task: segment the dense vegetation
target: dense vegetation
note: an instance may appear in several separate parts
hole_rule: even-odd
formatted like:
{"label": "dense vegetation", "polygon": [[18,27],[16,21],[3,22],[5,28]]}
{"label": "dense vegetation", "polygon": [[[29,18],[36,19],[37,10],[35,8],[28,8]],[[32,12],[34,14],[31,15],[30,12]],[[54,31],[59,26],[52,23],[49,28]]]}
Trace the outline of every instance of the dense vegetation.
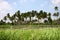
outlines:
{"label": "dense vegetation", "polygon": [[21,29],[13,29],[15,30],[11,29],[3,30],[1,28],[0,33],[0,40],[60,40],[60,28],[42,28],[40,29],[25,29],[27,30]]}
{"label": "dense vegetation", "polygon": [[[40,24],[41,22],[42,21],[38,21],[42,19],[45,21],[42,23],[45,24],[59,24],[60,22],[59,14],[57,5],[55,8],[54,8],[56,12],[54,12],[53,16],[57,17],[56,18],[56,20],[52,20],[51,15],[52,17],[52,13],[48,12],[50,13],[44,12],[46,11],[41,10],[38,12],[35,10],[30,11],[28,12],[22,13],[18,10],[19,11],[15,12],[16,13],[11,16],[9,12],[0,22],[0,25],[5,24],[10,24],[14,25],[21,24]],[[38,18],[33,20],[32,21],[33,18],[32,17]],[[7,22],[9,18],[9,20],[11,21]],[[49,20],[44,20],[45,19],[47,19]],[[28,19],[30,20],[27,20]]]}

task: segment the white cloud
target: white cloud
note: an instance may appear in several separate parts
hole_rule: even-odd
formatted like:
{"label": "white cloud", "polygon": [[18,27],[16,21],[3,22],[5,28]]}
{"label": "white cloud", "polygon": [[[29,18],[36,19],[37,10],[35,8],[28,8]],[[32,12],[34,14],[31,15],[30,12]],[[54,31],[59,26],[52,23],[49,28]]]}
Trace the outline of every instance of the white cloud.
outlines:
{"label": "white cloud", "polygon": [[2,2],[0,2],[0,9],[3,10],[8,10],[12,9],[10,4],[8,2],[4,1]]}
{"label": "white cloud", "polygon": [[56,5],[60,3],[60,0],[51,0],[52,3]]}
{"label": "white cloud", "polygon": [[1,19],[6,15],[8,11],[12,9],[12,7],[8,2],[3,0],[3,1],[0,0],[0,19]]}

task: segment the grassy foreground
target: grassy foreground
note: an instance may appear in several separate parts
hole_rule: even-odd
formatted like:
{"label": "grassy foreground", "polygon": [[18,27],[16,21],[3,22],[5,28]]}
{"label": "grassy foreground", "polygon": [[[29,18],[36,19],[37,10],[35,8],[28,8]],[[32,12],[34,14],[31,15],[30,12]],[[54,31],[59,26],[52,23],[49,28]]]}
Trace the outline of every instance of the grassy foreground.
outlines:
{"label": "grassy foreground", "polygon": [[42,28],[38,29],[4,29],[6,30],[0,29],[0,40],[60,40],[60,28]]}

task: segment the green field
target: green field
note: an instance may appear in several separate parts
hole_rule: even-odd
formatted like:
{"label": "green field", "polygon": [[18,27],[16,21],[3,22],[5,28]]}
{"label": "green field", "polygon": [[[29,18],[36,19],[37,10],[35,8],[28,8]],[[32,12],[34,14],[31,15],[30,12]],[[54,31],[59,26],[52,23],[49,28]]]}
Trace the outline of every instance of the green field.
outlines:
{"label": "green field", "polygon": [[0,29],[0,40],[60,40],[60,28],[40,28],[38,29]]}
{"label": "green field", "polygon": [[51,28],[55,28],[60,27],[60,25],[0,25],[0,30],[1,28],[6,29],[24,29],[22,28],[31,29],[35,29],[44,28],[48,28],[46,27]]}

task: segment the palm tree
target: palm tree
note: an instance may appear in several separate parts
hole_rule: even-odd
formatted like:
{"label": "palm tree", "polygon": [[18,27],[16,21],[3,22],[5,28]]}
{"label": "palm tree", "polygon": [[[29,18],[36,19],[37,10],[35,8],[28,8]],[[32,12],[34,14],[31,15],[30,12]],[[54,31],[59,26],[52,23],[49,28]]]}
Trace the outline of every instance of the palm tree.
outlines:
{"label": "palm tree", "polygon": [[37,11],[32,10],[31,14],[33,18],[37,13]]}
{"label": "palm tree", "polygon": [[16,12],[12,17],[14,21],[14,24],[16,24],[16,19],[17,21],[16,16]]}
{"label": "palm tree", "polygon": [[59,12],[55,13],[52,15],[55,16],[57,19],[59,15]]}
{"label": "palm tree", "polygon": [[4,19],[6,23],[7,18],[6,15],[4,18]]}
{"label": "palm tree", "polygon": [[58,7],[56,5],[54,9],[57,11],[58,11]]}
{"label": "palm tree", "polygon": [[1,18],[0,24],[3,25],[4,23],[4,22]]}
{"label": "palm tree", "polygon": [[59,15],[58,8],[56,5],[55,8],[54,8],[56,12],[52,15],[55,16],[57,19]]}
{"label": "palm tree", "polygon": [[43,17],[43,10],[41,10],[37,15],[38,19],[44,18]]}
{"label": "palm tree", "polygon": [[47,12],[44,12],[43,14],[43,18],[47,18]]}
{"label": "palm tree", "polygon": [[39,19],[43,18],[43,10],[41,10],[37,15],[38,21],[39,23]]}
{"label": "palm tree", "polygon": [[52,24],[52,20],[51,17],[48,17],[48,21],[51,25]]}
{"label": "palm tree", "polygon": [[50,17],[51,17],[51,13],[49,12],[47,16]]}
{"label": "palm tree", "polygon": [[18,21],[17,21],[20,25],[21,23],[21,15],[19,9],[16,13],[17,18],[18,16]]}
{"label": "palm tree", "polygon": [[10,18],[10,13],[9,14],[8,12],[7,17]]}
{"label": "palm tree", "polygon": [[7,17],[10,21],[10,13],[9,14],[8,12]]}
{"label": "palm tree", "polygon": [[24,20],[24,13],[21,14],[21,15]]}
{"label": "palm tree", "polygon": [[20,21],[21,19],[21,17],[19,9],[16,14],[16,15],[19,19]]}
{"label": "palm tree", "polygon": [[7,19],[8,17],[10,21],[10,13],[8,13],[7,15]]}
{"label": "palm tree", "polygon": [[[31,11],[31,17],[37,17],[38,12],[34,10]],[[37,21],[37,19],[34,20],[32,20],[32,24],[34,21]],[[34,19],[32,18],[32,19]]]}
{"label": "palm tree", "polygon": [[31,25],[31,21],[32,13],[31,12],[27,12],[27,17],[31,18],[30,19],[30,23]]}
{"label": "palm tree", "polygon": [[14,22],[14,18],[16,17],[12,16],[10,18],[10,22],[11,20],[13,25]]}
{"label": "palm tree", "polygon": [[57,20],[60,21],[60,18]]}
{"label": "palm tree", "polygon": [[[27,13],[22,13],[21,16],[22,16],[22,20],[26,21],[24,22],[27,23]],[[26,20],[23,19],[25,18]]]}
{"label": "palm tree", "polygon": [[52,24],[52,22],[51,13],[49,12],[47,16],[48,16],[48,22]]}
{"label": "palm tree", "polygon": [[59,16],[59,12],[55,13],[54,12],[53,16],[57,16],[58,17]]}

